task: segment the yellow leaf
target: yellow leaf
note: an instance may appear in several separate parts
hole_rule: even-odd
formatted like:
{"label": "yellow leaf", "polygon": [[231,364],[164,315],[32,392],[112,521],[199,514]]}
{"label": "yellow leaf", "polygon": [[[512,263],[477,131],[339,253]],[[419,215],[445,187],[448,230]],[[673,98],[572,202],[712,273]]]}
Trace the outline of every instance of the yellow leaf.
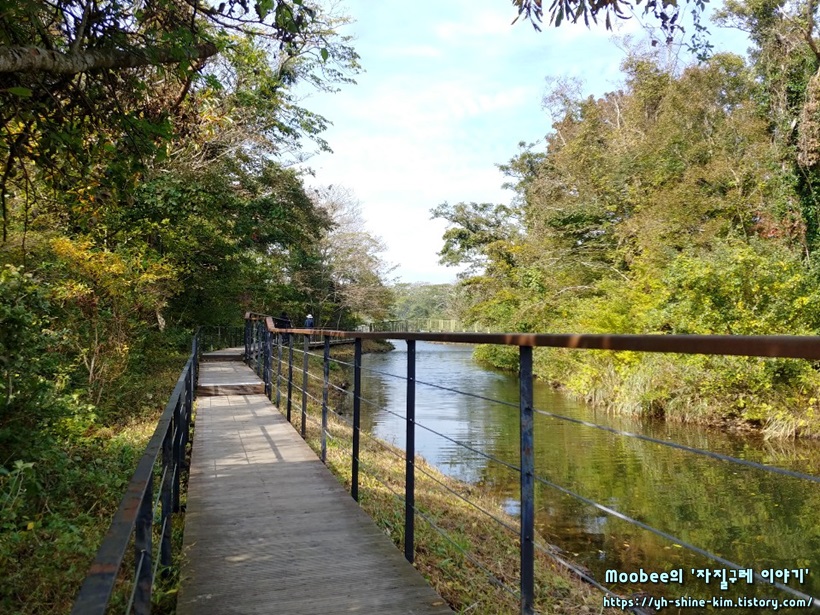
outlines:
{"label": "yellow leaf", "polygon": [[35,522],[31,521],[29,521],[27,525],[27,531],[31,531],[33,530],[35,526]]}

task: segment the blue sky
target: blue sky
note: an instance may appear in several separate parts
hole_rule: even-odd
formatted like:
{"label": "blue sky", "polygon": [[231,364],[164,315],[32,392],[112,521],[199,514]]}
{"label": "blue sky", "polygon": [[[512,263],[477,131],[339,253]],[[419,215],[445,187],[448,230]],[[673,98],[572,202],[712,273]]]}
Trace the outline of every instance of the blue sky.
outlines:
{"label": "blue sky", "polygon": [[[327,117],[334,125],[323,135],[335,152],[318,154],[306,162],[315,172],[308,185],[344,185],[360,200],[368,231],[382,238],[388,248],[383,258],[397,266],[392,275],[405,282],[450,282],[458,271],[437,264],[445,222],[430,219],[429,209],[445,201],[509,202],[513,194],[500,188],[505,179],[495,166],[515,156],[520,141],[539,142],[550,129],[550,119],[541,106],[547,78],[575,77],[584,81],[584,94],[598,95],[617,88],[621,80],[619,66],[625,56],[621,39],[627,35],[637,41],[648,38],[637,19],[624,22],[617,33],[565,23],[559,29],[546,27],[539,33],[523,21],[510,25],[517,12],[508,0],[343,0],[337,9],[355,21],[341,30],[352,37],[365,72],[357,77],[357,84],[346,86],[336,94],[314,93],[302,102],[306,107]],[[746,43],[739,33],[711,28],[716,49],[745,53]]]}

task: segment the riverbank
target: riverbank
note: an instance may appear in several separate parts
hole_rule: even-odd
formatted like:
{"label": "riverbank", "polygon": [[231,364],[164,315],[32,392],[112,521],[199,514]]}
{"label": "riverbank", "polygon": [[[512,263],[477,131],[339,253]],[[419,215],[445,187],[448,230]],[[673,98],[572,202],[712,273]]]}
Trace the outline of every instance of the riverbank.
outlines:
{"label": "riverbank", "polygon": [[[705,425],[733,431],[760,433],[767,438],[820,438],[820,377],[810,362],[802,360],[625,352],[610,352],[536,348],[534,352],[533,375],[555,388],[598,409],[615,414]],[[477,347],[474,355],[479,364],[511,373],[518,372],[518,348],[482,345]]]}
{"label": "riverbank", "polygon": [[[505,513],[500,502],[476,487],[445,476],[421,458],[416,458],[416,507],[424,513],[417,513],[415,540],[416,566],[445,600],[458,612],[510,614],[519,610],[518,601],[508,590],[517,591],[520,564],[518,549],[517,519]],[[360,452],[360,504],[399,548],[403,548],[405,463],[403,451],[363,434]],[[576,614],[607,613],[602,607],[602,594],[579,581],[558,565],[544,552],[536,551],[536,608],[537,612]],[[327,465],[349,491],[351,482],[352,429],[347,418],[329,412],[328,419]],[[321,404],[309,401],[306,440],[319,455],[321,449]],[[353,348],[333,348],[333,358],[350,363]],[[344,385],[344,373],[339,365],[332,362],[331,380]],[[308,392],[316,399],[321,399],[321,382],[310,378]],[[343,392],[335,389],[328,404],[331,408],[338,407]],[[321,361],[311,358],[312,372],[320,373]],[[536,542],[546,545],[544,538],[537,535]],[[492,520],[482,510],[489,513],[504,525]],[[294,413],[294,424],[298,426],[300,417]],[[487,575],[489,571],[499,581],[494,581]]]}

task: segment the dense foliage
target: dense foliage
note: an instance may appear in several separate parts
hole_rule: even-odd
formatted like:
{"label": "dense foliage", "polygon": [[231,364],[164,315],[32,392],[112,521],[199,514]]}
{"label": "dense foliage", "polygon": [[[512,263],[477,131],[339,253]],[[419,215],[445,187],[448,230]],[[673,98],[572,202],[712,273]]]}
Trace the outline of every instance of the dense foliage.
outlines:
{"label": "dense foliage", "polygon": [[398,320],[440,319],[452,319],[457,317],[459,305],[459,295],[458,288],[452,284],[402,283],[397,283],[392,287],[393,293],[393,302],[391,318]]}
{"label": "dense foliage", "polygon": [[[382,282],[377,243],[370,246],[371,261],[351,263],[333,240],[344,222],[307,188],[294,166],[311,147],[328,148],[320,136],[327,120],[300,106],[293,87],[303,82],[328,91],[350,81],[359,70],[357,54],[336,28],[346,20],[309,0],[207,3],[196,0],[154,0],[144,3],[24,0],[0,7],[0,197],[2,232],[0,247],[0,576],[0,612],[66,612],[144,444],[180,370],[195,325],[240,323],[243,310],[288,311],[296,322],[313,311],[319,324],[350,325],[363,312],[383,310],[389,299]],[[365,278],[372,293],[352,302],[350,288]]]}
{"label": "dense foliage", "polygon": [[[820,330],[818,181],[820,177],[820,118],[817,103],[820,61],[814,34],[815,7],[812,3],[784,4],[751,1],[727,3],[722,19],[748,29],[756,45],[749,62],[728,53],[679,69],[666,65],[652,52],[632,52],[623,65],[626,78],[622,89],[598,98],[577,96],[571,84],[559,83],[544,99],[553,122],[543,149],[522,144],[522,152],[503,167],[518,195],[511,205],[465,203],[440,205],[432,213],[450,222],[440,260],[474,267],[460,283],[470,299],[463,316],[480,323],[509,330],[605,333],[817,334]],[[817,433],[818,374],[809,362],[552,351],[536,354],[538,375],[622,411],[707,421],[740,420],[766,425],[773,433]],[[514,368],[517,359],[503,350],[485,348],[479,354],[493,364]]]}

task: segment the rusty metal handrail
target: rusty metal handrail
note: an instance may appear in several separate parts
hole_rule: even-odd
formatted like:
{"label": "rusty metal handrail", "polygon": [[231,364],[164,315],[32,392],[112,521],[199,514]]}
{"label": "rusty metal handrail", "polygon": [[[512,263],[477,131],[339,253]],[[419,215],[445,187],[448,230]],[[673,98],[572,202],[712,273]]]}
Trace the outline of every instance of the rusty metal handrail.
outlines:
{"label": "rusty metal handrail", "polygon": [[449,333],[365,332],[294,328],[286,329],[273,327],[271,323],[267,329],[273,333],[309,334],[353,339],[357,338],[386,340],[400,338],[404,340],[517,346],[619,351],[766,357],[820,359],[820,336],[784,336],[682,335],[650,334],[640,335],[562,334],[524,333]]}

